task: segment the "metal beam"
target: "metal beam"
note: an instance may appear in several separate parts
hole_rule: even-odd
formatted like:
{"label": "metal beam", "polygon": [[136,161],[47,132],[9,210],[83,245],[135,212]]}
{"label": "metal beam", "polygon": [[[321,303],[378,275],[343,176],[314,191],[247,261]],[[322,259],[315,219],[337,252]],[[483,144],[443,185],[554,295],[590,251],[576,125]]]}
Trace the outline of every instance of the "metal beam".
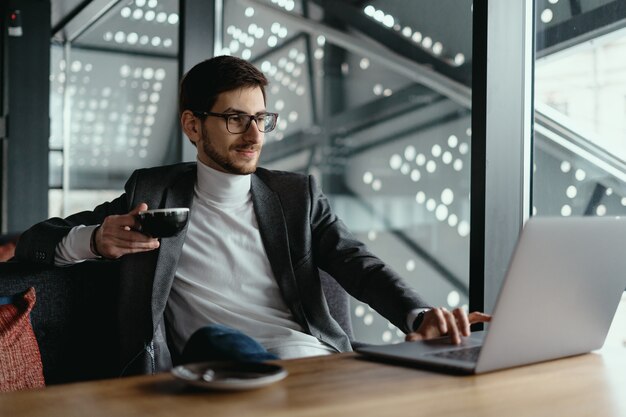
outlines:
{"label": "metal beam", "polygon": [[201,60],[207,59],[214,56],[214,45],[218,39],[215,32],[214,28],[221,25],[222,17],[221,0],[180,0],[179,56],[180,58],[180,71],[181,75],[190,69]]}
{"label": "metal beam", "polygon": [[[486,117],[485,137],[472,137],[472,154],[477,143],[485,142],[485,191],[484,196],[485,236],[484,263],[485,311],[491,313],[521,229],[531,210],[532,129],[533,117],[534,33],[534,0],[497,0],[488,2],[486,66],[486,111],[483,115],[474,109],[474,119]],[[472,178],[472,203],[477,197],[474,190],[474,178]],[[473,214],[476,208],[473,204],[471,208]],[[472,223],[472,234],[476,231]],[[474,13],[477,6],[474,1]],[[477,47],[485,46],[481,42]]]}
{"label": "metal beam", "polygon": [[536,45],[537,57],[540,58],[571,47],[606,34],[614,32],[619,29],[626,27],[626,2],[622,0],[616,0],[593,9],[585,13],[573,15],[572,18],[549,27],[537,33],[536,40]]}
{"label": "metal beam", "polygon": [[348,146],[349,154],[353,156],[377,147],[383,144],[387,144],[405,139],[409,135],[417,135],[428,130],[449,122],[456,120],[463,116],[455,109],[450,109],[440,112],[439,111],[433,112],[431,107],[423,109],[421,113],[415,115],[415,124],[408,126],[403,130],[384,137],[376,138],[378,140],[355,146]]}
{"label": "metal beam", "polygon": [[[485,269],[485,215],[486,199],[485,195],[486,179],[486,161],[487,97],[487,74],[488,8],[486,0],[480,0],[473,3],[473,31],[472,54],[473,89],[472,102],[472,120],[471,124],[472,132],[470,163],[471,176],[470,223],[469,274],[469,311],[484,311]],[[473,325],[473,330],[482,330],[482,325]]]}
{"label": "metal beam", "polygon": [[[221,42],[221,34],[216,34],[215,27],[221,27],[223,17],[222,0],[180,0],[179,7],[180,18],[179,39],[179,79],[199,61],[212,57]],[[181,131],[179,153],[183,161],[196,160],[196,149]]]}
{"label": "metal beam", "polygon": [[626,162],[607,151],[596,144],[590,141],[574,130],[566,120],[560,115],[546,106],[541,106],[537,105],[539,111],[535,111],[535,131],[560,147],[569,151],[615,178],[626,184]]}
{"label": "metal beam", "polygon": [[121,0],[94,0],[82,4],[77,12],[70,15],[68,20],[63,20],[63,26],[57,25],[52,32],[53,37],[57,40],[64,42],[72,42],[87,30],[111,9],[121,2]]}
{"label": "metal beam", "polygon": [[[74,19],[77,15],[81,13],[82,10],[90,4],[94,0],[83,0],[81,3],[64,16],[52,27],[51,32],[51,37],[53,37],[64,28],[67,23]],[[53,19],[54,17],[54,8],[53,10]]]}
{"label": "metal beam", "polygon": [[596,212],[597,207],[601,202],[604,197],[605,197],[607,188],[601,183],[596,183],[595,187],[583,214],[586,216],[594,216]]}
{"label": "metal beam", "polygon": [[402,230],[395,229],[388,219],[387,213],[377,211],[374,207],[355,192],[350,189],[350,195],[363,207],[372,214],[380,219],[385,226],[385,230],[387,230],[409,249],[425,262],[429,266],[438,273],[446,281],[456,289],[464,296],[468,296],[469,292],[468,287],[463,280],[458,277],[441,262],[420,244],[410,237],[407,233]]}
{"label": "metal beam", "polygon": [[391,96],[378,98],[355,108],[350,108],[326,121],[324,125],[325,129],[329,130],[330,134],[341,135],[348,135],[355,131],[364,129],[375,126],[390,119],[404,114],[417,108],[431,105],[438,102],[444,98],[444,97],[418,84],[414,84],[395,92]]}
{"label": "metal beam", "polygon": [[570,10],[572,15],[577,15],[581,14],[582,10],[580,2],[580,0],[571,0],[569,1],[570,5]]}
{"label": "metal beam", "polygon": [[[356,132],[366,130],[394,117],[398,117],[418,109],[424,109],[423,113],[415,115],[415,125],[410,129],[414,130],[422,126],[430,126],[432,121],[436,118],[439,124],[443,118],[447,120],[454,114],[458,117],[459,107],[443,97],[418,85],[412,85],[387,97],[383,97],[355,108],[349,109],[327,120],[322,127],[315,126],[305,131],[300,131],[288,136],[281,141],[268,143],[264,148],[263,163],[272,162],[299,152],[303,148],[324,145],[324,138],[350,135]],[[384,141],[391,141],[395,137],[386,137],[375,142],[360,143],[355,146],[350,146],[351,152],[361,152],[378,145]]]}
{"label": "metal beam", "polygon": [[303,31],[315,35],[322,33],[328,41],[351,52],[367,58],[415,82],[422,84],[467,108],[471,108],[471,88],[438,73],[430,67],[417,63],[390,50],[375,40],[369,38],[361,37],[340,31],[322,23],[316,22],[296,14],[288,12],[278,7],[272,6],[259,0],[240,0],[243,3],[276,15],[281,21],[291,23]]}
{"label": "metal beam", "polygon": [[[167,54],[154,52],[136,51],[131,50],[117,49],[113,47],[82,45],[75,43],[71,44],[71,50],[77,50],[93,52],[100,53],[108,53],[120,55],[126,55],[132,57],[153,58],[157,59],[161,59],[173,61],[174,60],[178,60],[177,54]],[[58,46],[64,46],[61,44],[54,43]]]}
{"label": "metal beam", "polygon": [[312,148],[318,145],[322,140],[324,136],[318,131],[309,132],[303,131],[298,131],[282,140],[269,143],[264,146],[261,158],[261,165],[268,164],[293,155],[300,152],[304,149],[308,148]]}
{"label": "metal beam", "polygon": [[9,38],[6,44],[8,65],[6,76],[9,87],[8,100],[5,104],[9,120],[4,147],[6,161],[2,164],[7,167],[6,176],[7,215],[6,232],[20,232],[48,217],[48,180],[49,172],[48,141],[50,134],[49,112],[50,84],[49,78],[50,46],[50,0],[11,0],[7,2],[10,8],[20,9],[23,17],[24,30],[22,36]]}
{"label": "metal beam", "polygon": [[414,62],[430,66],[438,73],[467,86],[471,87],[471,64],[466,64],[462,66],[454,66],[418,47],[411,41],[397,32],[388,29],[376,23],[371,19],[364,15],[361,9],[343,1],[329,0],[314,0],[325,12],[353,28],[357,29],[362,34],[381,43],[389,50]]}
{"label": "metal beam", "polygon": [[8,207],[8,143],[7,139],[8,129],[9,95],[10,83],[9,76],[8,31],[3,29],[8,26],[8,12],[9,8],[7,2],[2,2],[0,5],[0,19],[2,19],[2,33],[0,33],[0,113],[1,123],[0,134],[0,234],[5,234],[7,231]]}

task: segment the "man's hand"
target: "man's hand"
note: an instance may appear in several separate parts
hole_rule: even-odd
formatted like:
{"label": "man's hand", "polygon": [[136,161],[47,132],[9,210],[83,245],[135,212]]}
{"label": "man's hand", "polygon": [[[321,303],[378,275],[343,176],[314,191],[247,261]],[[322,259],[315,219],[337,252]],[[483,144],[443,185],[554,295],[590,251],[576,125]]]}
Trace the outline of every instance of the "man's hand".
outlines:
{"label": "man's hand", "polygon": [[468,315],[462,308],[456,308],[451,312],[444,308],[433,308],[425,313],[424,318],[420,326],[415,332],[407,334],[405,340],[408,341],[413,341],[429,339],[440,337],[446,335],[450,336],[451,342],[455,344],[461,344],[461,336],[470,336],[470,325],[476,323],[491,321],[491,316],[487,314],[479,312],[473,312]]}
{"label": "man's hand", "polygon": [[160,244],[158,239],[150,237],[138,231],[140,227],[137,217],[138,212],[149,209],[146,203],[140,203],[130,213],[123,215],[115,215],[107,216],[96,232],[94,243],[96,251],[102,256],[109,259],[116,259],[127,254],[148,251],[158,248]]}

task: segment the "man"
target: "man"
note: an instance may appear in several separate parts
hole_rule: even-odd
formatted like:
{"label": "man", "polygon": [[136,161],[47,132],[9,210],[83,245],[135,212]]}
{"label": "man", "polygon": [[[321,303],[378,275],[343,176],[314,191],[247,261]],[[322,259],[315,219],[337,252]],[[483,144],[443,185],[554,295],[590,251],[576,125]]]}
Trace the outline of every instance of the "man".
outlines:
{"label": "man", "polygon": [[[136,170],[125,185],[125,193],[113,201],[63,219],[54,218],[34,226],[23,234],[17,249],[17,258],[66,265],[94,258],[121,259],[120,313],[120,353],[125,373],[151,373],[171,368],[172,359],[198,349],[196,335],[204,335],[199,350],[211,350],[224,329],[237,329],[237,340],[246,340],[243,356],[288,358],[352,350],[347,336],[328,313],[317,268],[328,272],[352,295],[369,304],[415,340],[449,334],[454,344],[469,334],[469,321],[486,321],[489,317],[476,312],[469,316],[460,308],[450,312],[442,308],[431,308],[392,271],[351,235],[332,210],[311,176],[256,168],[266,133],[274,129],[278,115],[266,111],[266,77],[248,62],[227,55],[203,61],[189,71],[181,82],[179,110],[182,129],[197,149],[197,162]],[[190,206],[190,218],[184,232],[172,238],[155,239],[140,233],[136,215],[143,209]]]}

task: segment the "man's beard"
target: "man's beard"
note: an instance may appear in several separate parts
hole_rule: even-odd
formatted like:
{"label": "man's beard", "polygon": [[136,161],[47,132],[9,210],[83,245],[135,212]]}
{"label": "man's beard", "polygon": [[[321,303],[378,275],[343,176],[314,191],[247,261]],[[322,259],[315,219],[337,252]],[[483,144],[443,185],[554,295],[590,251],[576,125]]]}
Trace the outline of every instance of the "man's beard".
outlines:
{"label": "man's beard", "polygon": [[[227,172],[232,174],[241,175],[246,175],[254,173],[256,170],[256,161],[252,167],[239,167],[235,166],[233,161],[226,155],[221,155],[213,146],[203,125],[201,127],[202,142],[201,145],[204,152],[211,160]],[[258,149],[260,154],[260,146],[251,145],[248,147]]]}

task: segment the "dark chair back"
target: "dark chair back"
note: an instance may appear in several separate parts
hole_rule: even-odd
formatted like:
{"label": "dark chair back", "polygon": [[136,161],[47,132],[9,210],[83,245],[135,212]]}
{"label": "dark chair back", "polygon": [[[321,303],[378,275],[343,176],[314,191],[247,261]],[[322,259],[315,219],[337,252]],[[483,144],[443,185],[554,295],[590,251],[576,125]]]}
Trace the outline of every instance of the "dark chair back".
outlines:
{"label": "dark chair back", "polygon": [[30,287],[34,287],[36,292],[36,302],[31,314],[31,323],[40,348],[46,383],[52,384],[92,379],[99,379],[113,376],[118,363],[116,355],[117,349],[116,314],[115,307],[117,302],[118,268],[115,262],[87,262],[71,267],[61,268],[20,263],[0,263],[0,294],[12,294],[24,291]]}
{"label": "dark chair back", "polygon": [[[31,315],[31,321],[40,349],[46,383],[53,384],[113,377],[117,376],[118,363],[117,352],[117,305],[119,277],[119,262],[89,261],[70,267],[55,267],[13,262],[0,263],[0,296],[22,292],[32,286],[36,291],[36,303]],[[322,286],[332,315],[352,340],[352,331],[348,296],[344,289],[329,275],[321,271]]]}

